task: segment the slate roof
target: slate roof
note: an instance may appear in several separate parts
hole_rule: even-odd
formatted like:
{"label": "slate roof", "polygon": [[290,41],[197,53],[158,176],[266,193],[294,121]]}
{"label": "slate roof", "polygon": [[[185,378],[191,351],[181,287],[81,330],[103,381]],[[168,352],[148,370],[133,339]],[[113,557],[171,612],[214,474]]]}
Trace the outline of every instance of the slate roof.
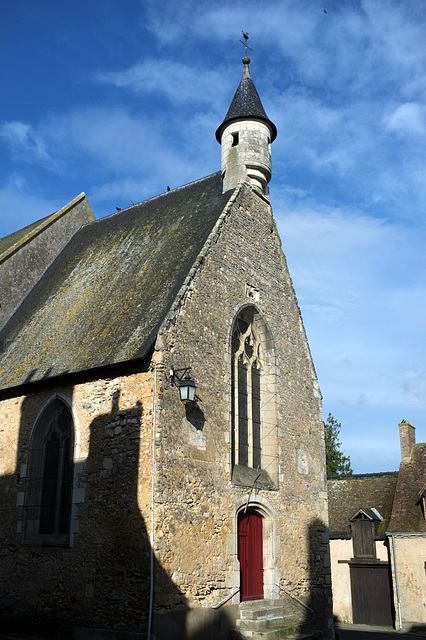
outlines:
{"label": "slate roof", "polygon": [[216,132],[216,139],[220,142],[223,129],[232,121],[248,119],[258,119],[264,121],[271,129],[271,142],[274,141],[277,135],[277,130],[275,125],[267,116],[259,96],[249,72],[249,58],[243,58],[244,68],[243,76],[232,101],[224,120]]}
{"label": "slate roof", "polygon": [[82,227],[72,238],[30,293],[0,333],[0,390],[43,379],[143,357],[149,351],[159,328],[212,230],[233,192],[222,194],[221,176],[220,172],[164,194]]}
{"label": "slate roof", "polygon": [[424,487],[426,480],[426,443],[419,443],[414,445],[410,462],[405,463],[401,463],[396,488],[391,520],[389,524],[388,531],[396,533],[399,532],[422,532],[426,533],[426,522],[420,504],[420,492]]}
{"label": "slate roof", "polygon": [[350,519],[361,509],[367,510],[376,509],[383,519],[378,526],[377,533],[382,537],[387,530],[391,515],[392,505],[398,476],[398,472],[389,472],[385,473],[343,476],[328,478],[329,523],[330,538],[350,538]]}

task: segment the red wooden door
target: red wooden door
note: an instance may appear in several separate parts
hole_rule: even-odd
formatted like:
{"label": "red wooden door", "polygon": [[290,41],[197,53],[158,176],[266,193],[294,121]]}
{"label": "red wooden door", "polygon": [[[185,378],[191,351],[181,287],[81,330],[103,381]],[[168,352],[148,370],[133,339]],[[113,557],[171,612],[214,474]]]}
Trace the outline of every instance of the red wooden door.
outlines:
{"label": "red wooden door", "polygon": [[238,517],[238,557],[240,564],[240,579],[241,601],[263,599],[263,547],[262,518],[259,514],[252,510],[247,510],[247,513],[241,512]]}

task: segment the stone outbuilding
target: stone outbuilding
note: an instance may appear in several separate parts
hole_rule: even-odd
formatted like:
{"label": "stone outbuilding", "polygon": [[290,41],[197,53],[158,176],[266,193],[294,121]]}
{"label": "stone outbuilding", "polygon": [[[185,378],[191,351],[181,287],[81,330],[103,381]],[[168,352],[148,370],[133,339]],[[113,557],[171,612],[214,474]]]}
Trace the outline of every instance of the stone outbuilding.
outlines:
{"label": "stone outbuilding", "polygon": [[391,625],[398,629],[417,631],[421,628],[426,632],[426,527],[425,512],[426,474],[426,443],[415,443],[415,428],[409,423],[403,420],[399,426],[401,450],[401,464],[398,472],[394,472],[336,477],[328,479],[330,538],[334,613],[338,621],[378,625]]}
{"label": "stone outbuilding", "polygon": [[216,133],[222,147],[222,171],[80,227],[46,270],[0,333],[0,460],[1,613],[4,624],[53,624],[63,629],[89,628],[91,638],[140,633],[154,638],[199,639],[256,636],[264,623],[277,629],[293,623],[314,627],[326,637],[333,636],[332,621],[324,437],[321,396],[301,316],[272,212],[267,186],[271,173],[271,144],[276,135],[275,126],[267,117],[250,75],[248,58],[244,58],[244,74],[229,111]]}

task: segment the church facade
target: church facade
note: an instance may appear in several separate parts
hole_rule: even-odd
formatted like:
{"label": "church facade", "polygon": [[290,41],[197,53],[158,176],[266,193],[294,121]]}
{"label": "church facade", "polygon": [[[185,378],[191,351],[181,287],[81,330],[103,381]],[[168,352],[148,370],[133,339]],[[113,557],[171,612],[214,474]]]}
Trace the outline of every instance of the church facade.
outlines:
{"label": "church facade", "polygon": [[285,614],[332,637],[332,617],[325,461],[321,396],[302,320],[271,208],[267,186],[271,173],[271,146],[277,130],[266,115],[249,73],[249,58],[243,58],[244,74],[229,110],[216,135],[222,147],[222,171],[81,227],[28,295],[1,333],[0,381],[1,517],[0,534],[2,540],[0,602],[1,614],[12,626],[19,619],[42,625],[47,621],[66,629],[100,629],[112,633],[149,633],[157,639],[248,637],[252,607],[264,608],[284,627]]}

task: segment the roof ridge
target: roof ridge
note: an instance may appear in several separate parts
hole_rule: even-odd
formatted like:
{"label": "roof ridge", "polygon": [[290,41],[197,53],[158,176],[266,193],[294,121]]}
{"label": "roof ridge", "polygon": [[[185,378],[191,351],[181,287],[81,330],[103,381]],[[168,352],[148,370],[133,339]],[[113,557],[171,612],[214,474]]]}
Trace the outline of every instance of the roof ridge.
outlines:
{"label": "roof ridge", "polygon": [[2,238],[2,240],[17,233],[21,232],[28,227],[30,228],[28,232],[11,245],[0,254],[0,263],[3,262],[13,254],[52,224],[58,219],[64,215],[73,207],[85,198],[86,198],[86,194],[82,192],[68,203],[58,210],[33,223],[31,223],[25,227]]}
{"label": "roof ridge", "polygon": [[118,211],[112,212],[111,214],[103,216],[103,217],[95,220],[94,223],[99,223],[105,220],[121,214],[136,207],[141,207],[163,197],[165,197],[171,194],[194,185],[203,181],[211,178],[220,173],[220,171],[216,171],[202,178],[197,179],[184,184],[146,199],[135,203]]}
{"label": "roof ridge", "polygon": [[371,477],[378,477],[387,476],[398,475],[398,471],[385,471],[387,472],[382,472],[354,474],[338,475],[332,476],[328,476],[326,480],[344,480],[356,478]]}

